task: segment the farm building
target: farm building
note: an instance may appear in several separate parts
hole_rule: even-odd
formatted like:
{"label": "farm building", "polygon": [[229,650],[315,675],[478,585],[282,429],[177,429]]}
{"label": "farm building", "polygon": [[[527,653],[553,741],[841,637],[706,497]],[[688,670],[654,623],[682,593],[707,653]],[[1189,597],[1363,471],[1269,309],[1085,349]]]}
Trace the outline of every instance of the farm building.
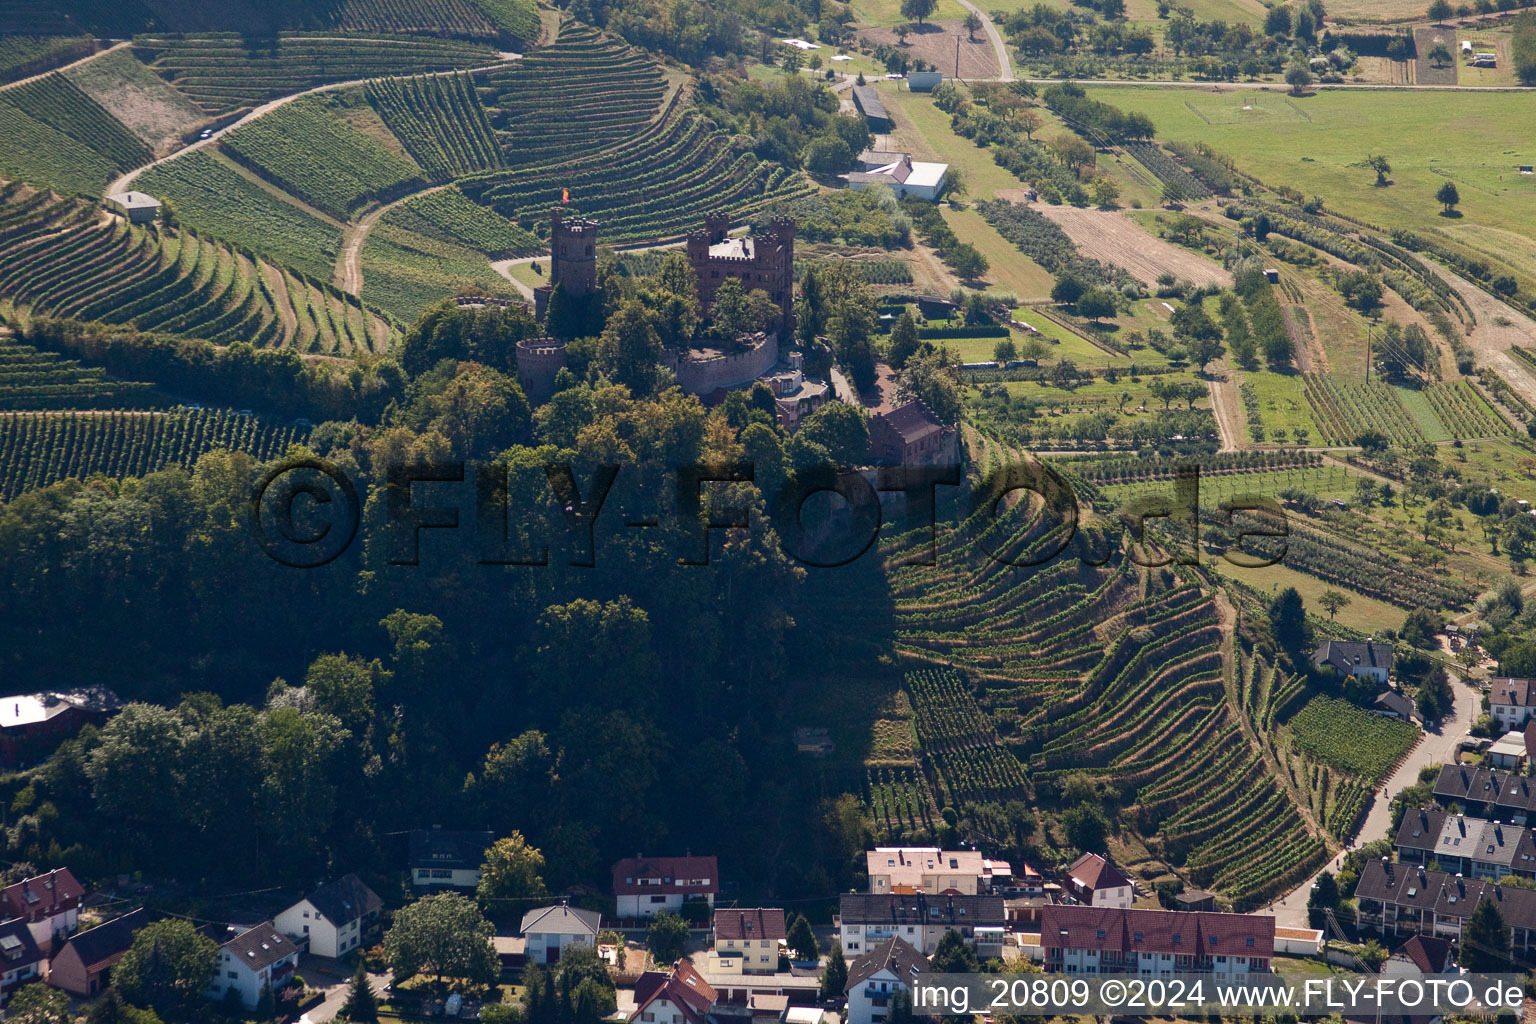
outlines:
{"label": "farm building", "polygon": [[875,89],[869,86],[855,86],[852,91],[854,105],[864,117],[871,131],[877,133],[887,133],[892,130],[892,121]]}
{"label": "farm building", "polygon": [[959,433],[956,427],[944,424],[917,398],[891,411],[871,417],[870,426],[871,450],[877,465],[939,465],[955,463],[959,455]]}
{"label": "farm building", "polygon": [[909,90],[913,92],[930,92],[942,82],[942,72],[936,71],[909,71],[906,76],[906,80]]}
{"label": "farm building", "polygon": [[0,698],[0,768],[11,769],[45,759],[63,739],[74,734],[86,724],[102,725],[122,704],[115,694],[101,686],[74,690],[17,695]]}
{"label": "farm building", "polygon": [[858,169],[843,176],[851,189],[856,191],[878,183],[888,185],[899,198],[912,197],[936,202],[943,190],[944,177],[948,169],[948,164],[913,161],[908,153],[871,150],[859,154]]}
{"label": "farm building", "polygon": [[105,198],[110,207],[127,218],[130,223],[138,224],[152,222],[156,220],[162,205],[160,201],[142,192],[129,191],[109,195]]}

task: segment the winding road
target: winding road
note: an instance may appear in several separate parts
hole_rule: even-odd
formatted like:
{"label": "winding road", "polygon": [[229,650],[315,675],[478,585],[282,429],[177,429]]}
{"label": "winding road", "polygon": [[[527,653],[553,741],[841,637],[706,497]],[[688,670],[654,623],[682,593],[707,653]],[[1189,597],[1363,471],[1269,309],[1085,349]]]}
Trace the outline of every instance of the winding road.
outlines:
{"label": "winding road", "polygon": [[[1423,766],[1445,764],[1454,758],[1457,744],[1463,739],[1481,710],[1481,693],[1452,675],[1456,711],[1440,723],[1438,731],[1425,733],[1384,784],[1384,791],[1378,790],[1373,796],[1360,830],[1350,843],[1350,847],[1358,847],[1389,836],[1391,828],[1390,804],[1393,797],[1402,790],[1418,783],[1418,773]],[[1306,904],[1311,887],[1322,871],[1338,872],[1348,850],[1336,855],[1323,867],[1275,902],[1254,913],[1275,915],[1278,927],[1308,928]]]}
{"label": "winding road", "polygon": [[1012,64],[1004,41],[988,12],[984,11],[970,0],[959,0],[960,4],[972,13],[976,14],[981,20],[984,30],[992,44],[1000,70],[1000,74],[996,81],[1010,82],[1015,80]]}

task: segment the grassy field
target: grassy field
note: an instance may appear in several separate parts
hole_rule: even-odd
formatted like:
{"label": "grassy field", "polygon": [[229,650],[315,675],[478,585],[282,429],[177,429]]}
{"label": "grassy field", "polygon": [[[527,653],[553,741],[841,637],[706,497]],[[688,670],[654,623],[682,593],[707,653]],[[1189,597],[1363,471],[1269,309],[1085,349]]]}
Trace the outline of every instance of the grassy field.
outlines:
{"label": "grassy field", "polygon": [[1251,385],[1258,401],[1260,418],[1266,431],[1266,439],[1275,439],[1277,428],[1293,438],[1298,427],[1304,427],[1315,440],[1320,436],[1309,405],[1303,394],[1301,377],[1297,375],[1285,375],[1262,371],[1242,373],[1241,380]]}
{"label": "grassy field", "polygon": [[1309,609],[1320,610],[1317,601],[1326,589],[1336,589],[1346,593],[1351,603],[1339,612],[1337,622],[1369,633],[1400,628],[1406,616],[1407,611],[1342,587],[1334,587],[1313,576],[1287,568],[1283,563],[1261,568],[1245,568],[1234,565],[1222,557],[1211,563],[1220,573],[1256,588],[1264,594],[1273,594],[1283,587],[1295,587]]}
{"label": "grassy field", "polygon": [[[1160,139],[1204,141],[1237,159],[1239,166],[1268,182],[1323,196],[1329,208],[1382,225],[1431,232],[1514,265],[1529,279],[1536,277],[1536,254],[1528,243],[1511,253],[1503,236],[1536,236],[1536,176],[1518,174],[1517,165],[1536,163],[1536,94],[1491,93],[1327,91],[1295,100],[1281,94],[1122,87],[1090,89],[1091,96],[1125,109],[1144,111],[1154,120]],[[1461,195],[1461,218],[1443,218],[1433,194],[1447,177],[1456,183]],[[1391,186],[1376,188],[1372,171],[1352,166],[1369,154],[1384,154],[1392,164]]]}
{"label": "grassy field", "polygon": [[[914,20],[902,15],[900,0],[853,0],[852,9],[861,27],[890,27]],[[937,21],[963,19],[967,11],[955,0],[938,0],[935,10],[926,20]]]}
{"label": "grassy field", "polygon": [[895,119],[897,130],[892,136],[892,142],[911,152],[914,159],[945,162],[960,170],[967,185],[970,199],[992,198],[1000,189],[1019,189],[1022,185],[1013,175],[996,164],[989,149],[957,135],[950,128],[950,115],[937,108],[928,94],[908,92],[903,83],[882,81],[875,85],[887,109]]}
{"label": "grassy field", "polygon": [[[1123,365],[1129,367],[1133,360],[1107,351],[1033,309],[1015,309],[1014,318],[1036,328],[1052,348],[1049,358],[1054,360],[1069,359],[1080,365]],[[1147,358],[1142,361],[1149,364],[1154,360]]]}

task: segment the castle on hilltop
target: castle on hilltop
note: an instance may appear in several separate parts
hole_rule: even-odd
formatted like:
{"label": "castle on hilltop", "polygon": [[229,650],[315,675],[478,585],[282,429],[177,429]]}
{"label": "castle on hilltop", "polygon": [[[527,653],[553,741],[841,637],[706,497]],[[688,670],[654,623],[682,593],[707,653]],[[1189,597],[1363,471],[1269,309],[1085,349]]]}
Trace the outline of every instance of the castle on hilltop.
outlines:
{"label": "castle on hilltop", "polygon": [[704,229],[689,232],[686,244],[687,257],[697,279],[700,304],[707,310],[717,290],[726,279],[737,278],[747,292],[758,288],[767,293],[780,312],[776,322],[769,326],[769,331],[790,331],[794,322],[794,243],[796,227],[793,218],[777,217],[772,220],[767,236],[729,237],[730,218],[724,213],[707,214]]}
{"label": "castle on hilltop", "polygon": [[596,246],[598,227],[597,221],[586,219],[566,220],[561,209],[556,206],[551,212],[550,259],[548,284],[534,288],[535,314],[540,321],[545,318],[550,296],[555,286],[563,284],[566,294],[573,298],[583,298],[597,291],[596,274]]}

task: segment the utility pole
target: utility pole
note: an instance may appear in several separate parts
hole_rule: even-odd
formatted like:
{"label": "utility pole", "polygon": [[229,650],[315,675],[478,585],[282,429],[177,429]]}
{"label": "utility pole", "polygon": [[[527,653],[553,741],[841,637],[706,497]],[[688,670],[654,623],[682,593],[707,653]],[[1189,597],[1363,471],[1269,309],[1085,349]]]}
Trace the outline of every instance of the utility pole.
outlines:
{"label": "utility pole", "polygon": [[956,40],[955,73],[954,74],[955,79],[960,79],[960,40],[957,33]]}

